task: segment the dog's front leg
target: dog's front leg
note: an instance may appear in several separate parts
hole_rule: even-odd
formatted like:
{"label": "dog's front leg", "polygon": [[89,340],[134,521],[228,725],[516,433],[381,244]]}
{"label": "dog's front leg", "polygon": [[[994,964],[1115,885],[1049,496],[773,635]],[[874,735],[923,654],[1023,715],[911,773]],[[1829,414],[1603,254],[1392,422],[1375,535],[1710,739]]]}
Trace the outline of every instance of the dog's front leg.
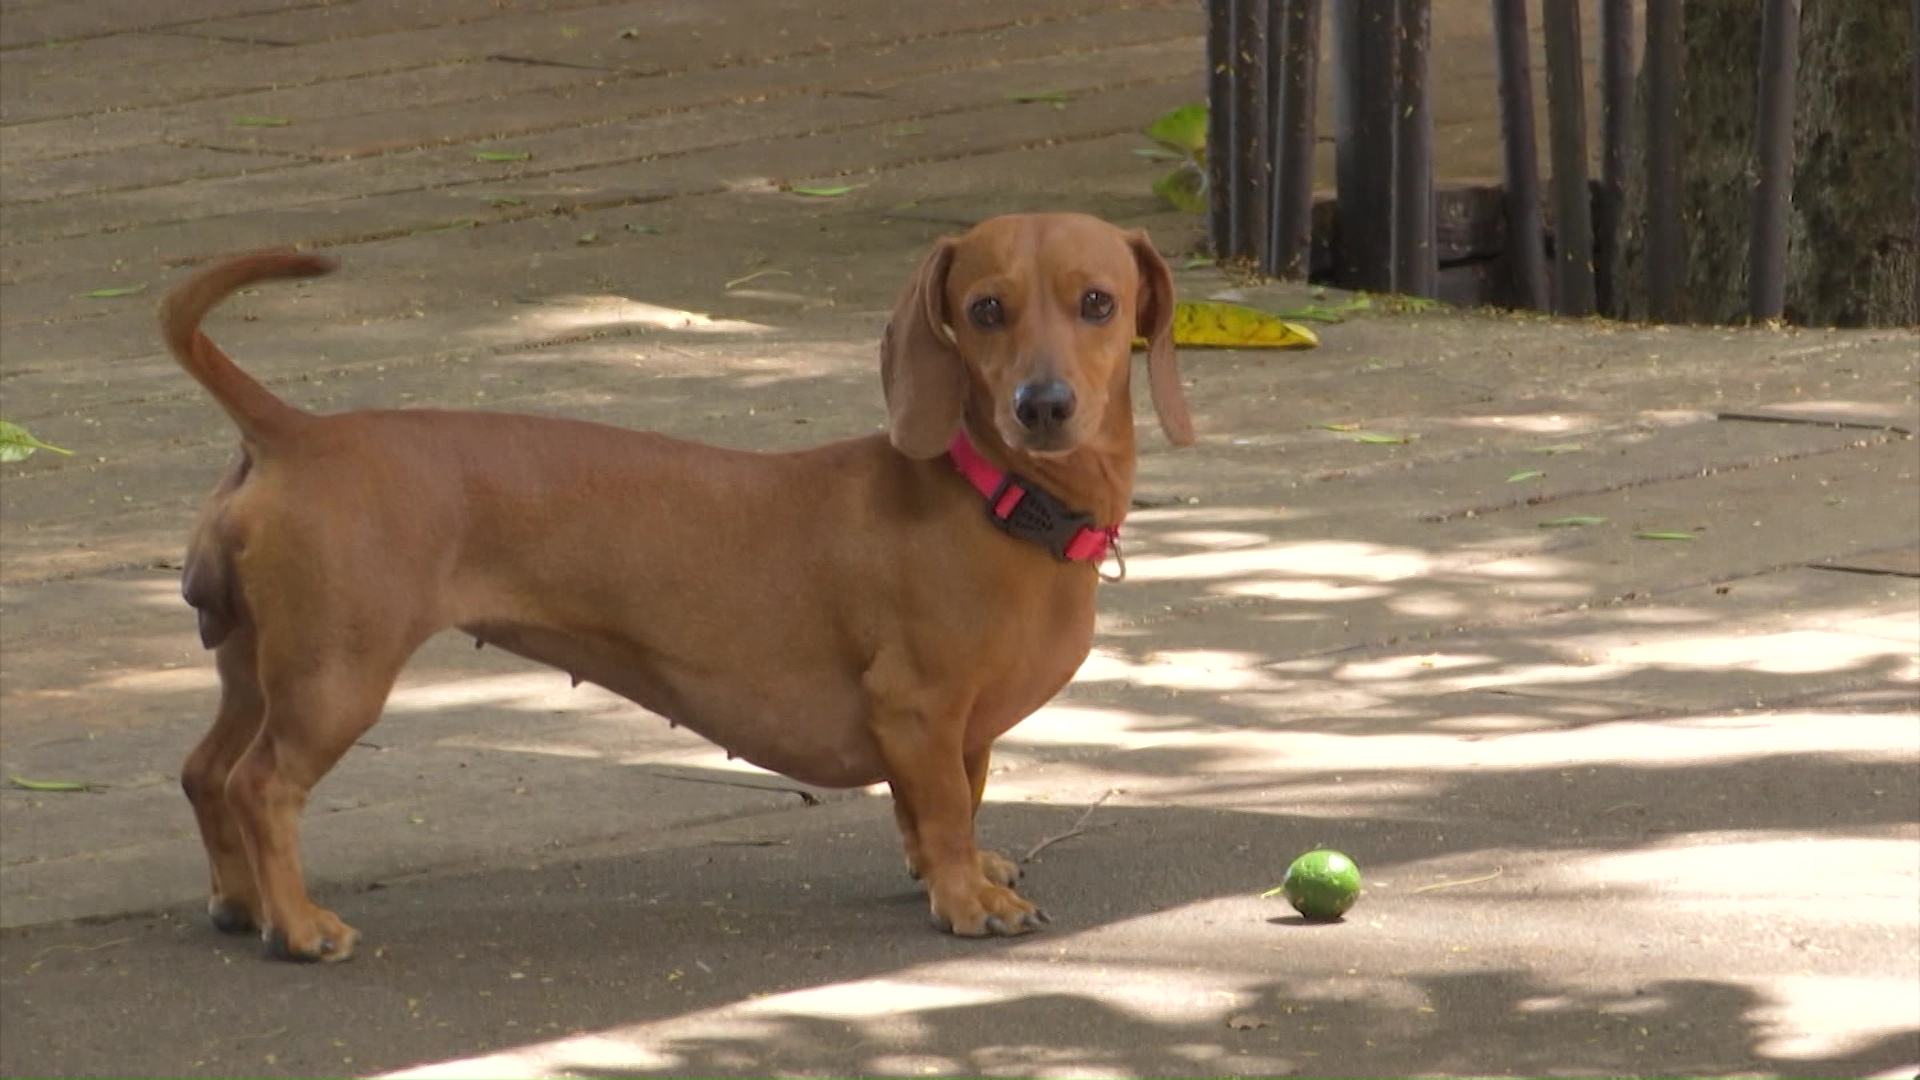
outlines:
{"label": "dog's front leg", "polygon": [[[886,766],[909,863],[926,882],[933,919],[939,927],[961,936],[1018,935],[1046,923],[1047,915],[1005,885],[989,878],[988,869],[1007,862],[997,856],[989,863],[978,849],[973,822],[978,780],[984,781],[986,755],[974,755],[978,776],[970,775],[969,758],[962,750],[965,716],[883,699],[878,705],[874,728]],[[1002,867],[996,876],[1013,876]]]}
{"label": "dog's front leg", "polygon": [[[896,798],[894,805],[896,821],[902,837],[909,873],[917,881],[925,878],[925,859],[921,851],[917,823],[906,802]],[[992,883],[1009,887],[1023,875],[1019,864],[994,851],[980,849],[978,857],[982,872]],[[971,809],[976,824],[990,762],[990,750],[983,749],[964,756],[964,764],[971,793]]]}

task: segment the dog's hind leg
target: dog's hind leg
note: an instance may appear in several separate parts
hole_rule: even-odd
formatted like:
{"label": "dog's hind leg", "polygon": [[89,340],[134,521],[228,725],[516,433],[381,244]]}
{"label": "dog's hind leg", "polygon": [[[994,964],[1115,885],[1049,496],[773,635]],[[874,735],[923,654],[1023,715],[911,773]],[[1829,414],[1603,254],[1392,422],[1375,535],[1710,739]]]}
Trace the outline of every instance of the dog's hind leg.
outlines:
{"label": "dog's hind leg", "polygon": [[221,683],[221,696],[213,725],[187,758],[181,774],[181,784],[193,808],[208,859],[211,880],[208,913],[214,925],[222,931],[238,933],[257,929],[261,916],[259,896],[241,828],[227,800],[227,784],[234,765],[258,736],[266,708],[258,679],[253,631],[246,629],[231,633],[217,647],[216,657]]}
{"label": "dog's hind leg", "polygon": [[[324,618],[263,622],[258,666],[266,708],[260,734],[230,771],[226,797],[241,825],[260,896],[263,936],[269,954],[282,959],[339,961],[350,957],[359,934],[332,912],[315,904],[307,891],[299,844],[300,818],[312,789],[377,719],[402,665],[425,636],[380,623],[380,612],[333,613]],[[326,628],[353,625],[359,634],[350,641]]]}

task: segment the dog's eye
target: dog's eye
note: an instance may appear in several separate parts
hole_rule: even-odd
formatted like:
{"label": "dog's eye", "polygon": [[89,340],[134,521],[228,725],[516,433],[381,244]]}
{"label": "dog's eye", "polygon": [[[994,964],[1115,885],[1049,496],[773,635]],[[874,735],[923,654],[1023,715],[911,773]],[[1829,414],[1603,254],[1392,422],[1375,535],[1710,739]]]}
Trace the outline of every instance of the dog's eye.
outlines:
{"label": "dog's eye", "polygon": [[1080,313],[1083,320],[1096,323],[1104,323],[1113,316],[1115,308],[1115,301],[1112,295],[1100,290],[1089,290],[1081,297]]}
{"label": "dog's eye", "polygon": [[1002,304],[996,297],[983,297],[972,302],[969,308],[969,317],[976,326],[982,329],[996,329],[1005,323],[1005,312]]}

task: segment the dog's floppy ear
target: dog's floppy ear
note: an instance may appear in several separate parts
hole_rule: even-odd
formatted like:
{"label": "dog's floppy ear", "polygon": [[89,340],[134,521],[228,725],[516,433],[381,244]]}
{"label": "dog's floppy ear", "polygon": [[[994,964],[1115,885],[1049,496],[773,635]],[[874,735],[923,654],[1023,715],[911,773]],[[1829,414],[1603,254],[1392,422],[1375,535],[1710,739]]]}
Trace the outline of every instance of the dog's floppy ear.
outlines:
{"label": "dog's floppy ear", "polygon": [[1190,446],[1194,440],[1194,431],[1181,384],[1173,338],[1174,294],[1170,268],[1143,229],[1131,234],[1129,238],[1141,274],[1141,289],[1136,305],[1137,318],[1136,333],[1148,341],[1148,375],[1152,402],[1166,436],[1176,446]]}
{"label": "dog's floppy ear", "polygon": [[900,296],[883,337],[881,348],[881,374],[890,417],[892,445],[911,458],[930,459],[946,451],[961,418],[967,387],[966,371],[946,319],[945,287],[955,245],[945,237],[936,243]]}

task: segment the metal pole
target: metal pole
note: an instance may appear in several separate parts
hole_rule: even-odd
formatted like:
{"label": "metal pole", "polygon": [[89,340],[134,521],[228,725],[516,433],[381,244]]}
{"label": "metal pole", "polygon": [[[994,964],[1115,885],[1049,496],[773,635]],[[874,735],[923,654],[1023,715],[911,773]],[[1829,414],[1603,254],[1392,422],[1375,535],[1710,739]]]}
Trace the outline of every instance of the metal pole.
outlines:
{"label": "metal pole", "polygon": [[1596,301],[1602,313],[1617,314],[1621,305],[1614,278],[1619,264],[1621,222],[1628,166],[1627,135],[1633,95],[1633,0],[1602,0],[1601,12],[1602,160],[1602,180],[1595,221],[1597,262]]}
{"label": "metal pole", "polygon": [[1647,0],[1646,28],[1647,104],[1647,216],[1645,253],[1649,317],[1655,322],[1670,322],[1679,318],[1684,306],[1682,301],[1683,261],[1681,167],[1679,117],[1682,72],[1682,0]]}
{"label": "metal pole", "polygon": [[1520,305],[1535,310],[1546,310],[1549,301],[1545,266],[1541,198],[1529,53],[1526,0],[1492,0],[1497,49],[1503,142],[1507,232],[1506,257]]}
{"label": "metal pole", "polygon": [[1231,247],[1234,256],[1260,259],[1266,240],[1265,218],[1272,179],[1268,140],[1270,82],[1267,69],[1268,5],[1266,0],[1237,0],[1234,39],[1236,134],[1234,152],[1237,157],[1235,204],[1238,210]]}
{"label": "metal pole", "polygon": [[1428,58],[1431,26],[1430,0],[1400,0],[1398,12],[1397,99],[1394,127],[1394,278],[1396,292],[1428,298],[1437,294],[1437,259],[1434,242],[1432,114],[1428,80]]}
{"label": "metal pole", "polygon": [[1767,0],[1762,12],[1757,115],[1755,132],[1758,179],[1753,208],[1749,271],[1750,315],[1756,320],[1780,319],[1784,308],[1786,266],[1787,222],[1791,195],[1794,140],[1794,113],[1799,25],[1798,0]]}
{"label": "metal pole", "polygon": [[1316,136],[1317,67],[1321,0],[1273,0],[1275,7],[1269,11],[1270,63],[1279,85],[1280,110],[1276,118],[1273,141],[1276,170],[1269,213],[1266,273],[1280,277],[1304,279],[1309,276],[1312,250],[1312,216]]}
{"label": "metal pole", "polygon": [[1233,197],[1235,190],[1234,166],[1239,156],[1233,150],[1239,143],[1234,127],[1235,67],[1232,62],[1235,0],[1207,0],[1207,51],[1209,107],[1207,141],[1207,162],[1209,201],[1209,236],[1214,255],[1224,258],[1230,256],[1237,218]]}
{"label": "metal pole", "polygon": [[1395,0],[1334,0],[1332,9],[1336,54],[1336,144],[1340,242],[1336,270],[1342,285],[1381,293],[1393,289],[1393,205],[1392,162],[1394,117],[1393,84]]}
{"label": "metal pole", "polygon": [[1595,311],[1592,225],[1583,83],[1584,66],[1581,49],[1578,0],[1558,0],[1543,5],[1543,18],[1547,72],[1550,150],[1555,213],[1555,311],[1564,315],[1587,316]]}

